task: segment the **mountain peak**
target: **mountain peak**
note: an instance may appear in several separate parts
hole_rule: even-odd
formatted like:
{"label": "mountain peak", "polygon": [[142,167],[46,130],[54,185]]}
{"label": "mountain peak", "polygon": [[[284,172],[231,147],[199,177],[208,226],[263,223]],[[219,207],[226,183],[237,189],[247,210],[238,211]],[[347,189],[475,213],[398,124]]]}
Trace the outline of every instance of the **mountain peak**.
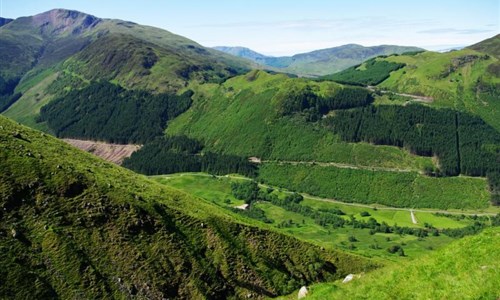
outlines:
{"label": "mountain peak", "polygon": [[54,9],[31,17],[32,23],[35,27],[39,27],[42,33],[51,35],[55,34],[70,33],[77,34],[88,28],[91,28],[98,24],[102,19],[78,11],[62,9]]}

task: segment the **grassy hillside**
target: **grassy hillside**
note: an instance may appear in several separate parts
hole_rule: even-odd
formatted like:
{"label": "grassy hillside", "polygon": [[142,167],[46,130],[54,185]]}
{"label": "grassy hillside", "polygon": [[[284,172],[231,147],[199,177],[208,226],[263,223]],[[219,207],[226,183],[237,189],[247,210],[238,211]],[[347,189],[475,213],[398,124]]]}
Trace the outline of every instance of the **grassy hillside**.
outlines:
{"label": "grassy hillside", "polygon": [[204,200],[155,183],[143,177],[94,157],[40,132],[18,125],[4,117],[0,117],[0,231],[0,298],[168,298],[239,298],[250,293],[256,297],[279,295],[318,280],[332,280],[351,272],[360,272],[371,267],[365,259],[334,251],[323,251],[318,247],[266,230],[265,226],[222,209]]}
{"label": "grassy hillside", "polygon": [[[384,60],[390,62],[407,64],[406,66],[392,73],[388,79],[378,85],[379,89],[403,93],[432,97],[433,101],[427,105],[438,107],[448,107],[472,113],[479,116],[496,129],[500,131],[500,124],[498,116],[500,109],[497,99],[500,88],[500,79],[497,66],[499,61],[493,56],[468,49],[446,53],[425,52],[412,56],[392,56]],[[498,36],[494,42],[500,43]]]}
{"label": "grassy hillside", "polygon": [[243,156],[255,156],[270,160],[311,161],[333,162],[357,165],[417,170],[422,169],[424,165],[432,165],[431,159],[414,156],[395,147],[375,146],[364,143],[346,143],[333,133],[317,123],[306,122],[303,117],[295,115],[282,116],[282,106],[293,92],[308,87],[316,93],[322,95],[330,95],[342,89],[341,85],[329,82],[315,82],[303,79],[288,78],[284,75],[271,75],[262,71],[252,71],[246,75],[232,78],[219,85],[211,84],[190,86],[195,92],[193,105],[189,110],[168,124],[167,135],[186,135],[203,141],[206,146],[214,151]]}
{"label": "grassy hillside", "polygon": [[[497,299],[500,295],[500,275],[499,271],[500,265],[498,259],[500,252],[500,228],[491,228],[478,235],[465,238],[435,253],[417,260],[378,270],[369,274],[361,274],[361,278],[345,284],[339,282],[311,286],[308,299],[334,299],[338,298],[355,299]],[[296,293],[285,299],[296,299]]]}
{"label": "grassy hillside", "polygon": [[[146,90],[153,92],[175,92],[184,87],[188,81],[207,82],[218,82],[247,70],[252,66],[250,62],[200,45],[188,39],[160,29],[119,20],[102,19],[76,11],[60,10],[53,10],[36,16],[19,18],[0,28],[0,51],[5,54],[0,57],[0,78],[6,80],[14,80],[20,84],[10,93],[21,93],[21,97],[5,114],[14,119],[32,126],[41,106],[73,89],[80,88],[92,80],[108,80],[128,88]],[[44,129],[43,125],[37,128]]]}
{"label": "grassy hillside", "polygon": [[[416,173],[438,168],[432,161],[442,156],[422,157],[413,155],[401,148],[374,145],[366,143],[346,143],[335,132],[341,133],[350,132],[349,127],[356,127],[359,118],[349,119],[348,113],[359,109],[334,111],[317,121],[308,121],[312,110],[308,108],[297,113],[283,114],[283,105],[295,99],[297,91],[313,91],[315,95],[332,96],[344,87],[332,82],[318,82],[302,79],[294,79],[281,75],[273,75],[260,71],[254,71],[244,76],[235,77],[219,85],[191,86],[195,92],[192,108],[168,124],[167,135],[186,135],[203,141],[207,148],[214,151],[249,157],[256,156],[263,159],[264,164],[260,169],[260,178],[272,184],[326,197],[337,198],[347,201],[357,201],[390,205],[445,208],[487,207],[490,194],[485,180],[465,177],[459,178],[430,178]],[[441,142],[438,137],[445,137],[440,133],[426,132],[440,126],[424,126],[403,120],[399,123],[416,128],[415,139],[427,149],[431,145]],[[380,117],[389,125],[380,130],[390,129],[397,124],[392,121],[392,113]],[[346,122],[341,128],[329,126],[329,121],[338,119]],[[465,193],[456,199],[455,194],[462,184],[472,187],[460,191]],[[372,133],[376,131],[367,118],[365,131]],[[396,144],[411,150],[411,144],[401,142]],[[374,108],[366,105],[362,111],[373,112]],[[450,144],[446,151],[456,151],[455,144]],[[438,187],[443,183],[450,184],[450,190]],[[298,99],[309,99],[314,97],[306,93]],[[394,127],[390,137],[394,138],[399,131]],[[271,164],[277,161],[283,161],[290,165]],[[422,139],[423,132],[427,134],[431,140]],[[473,157],[467,153],[463,152],[463,159]],[[437,163],[444,169],[445,165],[443,160]],[[331,163],[314,166],[315,162]],[[461,143],[465,143],[466,137],[461,137]],[[430,116],[432,111],[421,115]],[[455,138],[454,126],[451,130]],[[388,134],[385,130],[382,135]]]}
{"label": "grassy hillside", "polygon": [[384,45],[369,47],[353,44],[350,44],[342,46],[324,49],[288,56],[275,57],[263,55],[247,48],[239,47],[215,47],[215,49],[225,52],[238,57],[246,58],[262,65],[284,72],[309,77],[315,77],[334,73],[348,68],[361,63],[366,60],[381,55],[399,54],[407,52],[418,51],[422,51],[423,49],[415,47]]}
{"label": "grassy hillside", "polygon": [[403,100],[385,102],[383,103],[402,104],[415,99],[433,107],[447,107],[472,113],[481,117],[492,126],[500,131],[500,123],[497,115],[500,108],[497,100],[500,87],[500,71],[498,57],[498,50],[500,46],[500,37],[498,35],[462,50],[444,53],[428,52],[412,53],[401,55],[392,55],[388,57],[380,57],[344,71],[322,78],[359,85],[377,85],[377,90],[395,92],[401,95],[388,94],[392,100]]}

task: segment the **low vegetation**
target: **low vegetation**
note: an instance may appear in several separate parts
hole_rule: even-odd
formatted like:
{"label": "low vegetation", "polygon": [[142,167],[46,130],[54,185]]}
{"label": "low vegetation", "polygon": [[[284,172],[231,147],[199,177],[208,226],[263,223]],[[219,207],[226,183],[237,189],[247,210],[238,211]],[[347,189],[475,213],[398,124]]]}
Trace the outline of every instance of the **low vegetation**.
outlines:
{"label": "low vegetation", "polygon": [[[483,216],[438,214],[422,211],[414,212],[419,222],[413,223],[409,210],[395,210],[383,208],[358,207],[342,203],[336,203],[323,199],[304,197],[300,194],[291,192],[268,186],[258,185],[253,180],[245,180],[240,177],[222,176],[218,177],[200,173],[189,174],[185,173],[153,177],[157,182],[188,192],[245,217],[268,225],[278,232],[285,233],[327,248],[338,248],[368,256],[390,261],[417,257],[446,245],[457,238],[477,233],[489,226],[499,226],[500,215]],[[399,246],[406,256],[398,256],[398,251],[393,254],[386,250],[394,246]],[[242,203],[250,204],[243,210]]]}
{"label": "low vegetation", "polygon": [[[338,298],[361,299],[496,299],[500,294],[500,289],[498,273],[500,266],[498,259],[499,254],[500,228],[491,228],[475,236],[467,237],[429,255],[430,256],[388,267],[366,274],[360,274],[361,278],[356,278],[351,282],[343,284],[339,282],[311,286],[307,299],[334,299]],[[285,299],[297,299],[295,293]]]}

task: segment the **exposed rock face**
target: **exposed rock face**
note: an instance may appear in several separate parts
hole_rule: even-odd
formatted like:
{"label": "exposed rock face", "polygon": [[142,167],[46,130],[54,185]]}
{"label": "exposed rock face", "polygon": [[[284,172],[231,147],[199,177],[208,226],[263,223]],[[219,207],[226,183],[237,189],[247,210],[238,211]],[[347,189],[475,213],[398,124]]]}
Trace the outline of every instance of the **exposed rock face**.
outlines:
{"label": "exposed rock face", "polygon": [[299,291],[298,295],[298,299],[302,299],[306,297],[308,294],[308,290],[306,286],[302,286],[300,290]]}
{"label": "exposed rock face", "polygon": [[64,139],[64,141],[82,150],[92,153],[97,156],[117,164],[121,164],[125,158],[130,157],[132,153],[140,149],[141,145],[123,144],[114,144],[94,141],[90,141],[74,139]]}
{"label": "exposed rock face", "polygon": [[32,24],[37,27],[39,27],[42,33],[47,35],[72,34],[79,34],[87,29],[95,27],[102,20],[93,16],[78,12],[69,10],[56,9],[32,17]]}

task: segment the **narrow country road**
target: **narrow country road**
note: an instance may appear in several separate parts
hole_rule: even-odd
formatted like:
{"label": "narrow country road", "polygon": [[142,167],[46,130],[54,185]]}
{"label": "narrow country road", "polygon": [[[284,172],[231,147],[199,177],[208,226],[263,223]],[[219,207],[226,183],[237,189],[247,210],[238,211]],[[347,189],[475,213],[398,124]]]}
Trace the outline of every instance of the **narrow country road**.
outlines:
{"label": "narrow country road", "polygon": [[[405,97],[411,98],[413,99],[408,101],[404,104],[407,104],[411,102],[417,102],[432,103],[435,99],[432,97],[417,95],[414,94],[400,93],[395,92],[386,90],[379,90],[378,92],[382,93],[383,94],[392,94]],[[366,88],[372,92],[376,92],[377,91],[374,86],[367,86]]]}
{"label": "narrow country road", "polygon": [[331,166],[339,168],[352,169],[366,170],[377,171],[400,172],[406,172],[404,173],[413,172],[417,172],[417,170],[397,168],[380,167],[368,166],[353,165],[341,163],[329,162],[302,161],[287,161],[279,160],[281,161],[267,160],[263,160],[259,163],[271,163],[280,164],[303,165],[315,165],[325,167]]}
{"label": "narrow country road", "polygon": [[411,217],[413,224],[417,224],[418,223],[413,210],[410,210]]}

